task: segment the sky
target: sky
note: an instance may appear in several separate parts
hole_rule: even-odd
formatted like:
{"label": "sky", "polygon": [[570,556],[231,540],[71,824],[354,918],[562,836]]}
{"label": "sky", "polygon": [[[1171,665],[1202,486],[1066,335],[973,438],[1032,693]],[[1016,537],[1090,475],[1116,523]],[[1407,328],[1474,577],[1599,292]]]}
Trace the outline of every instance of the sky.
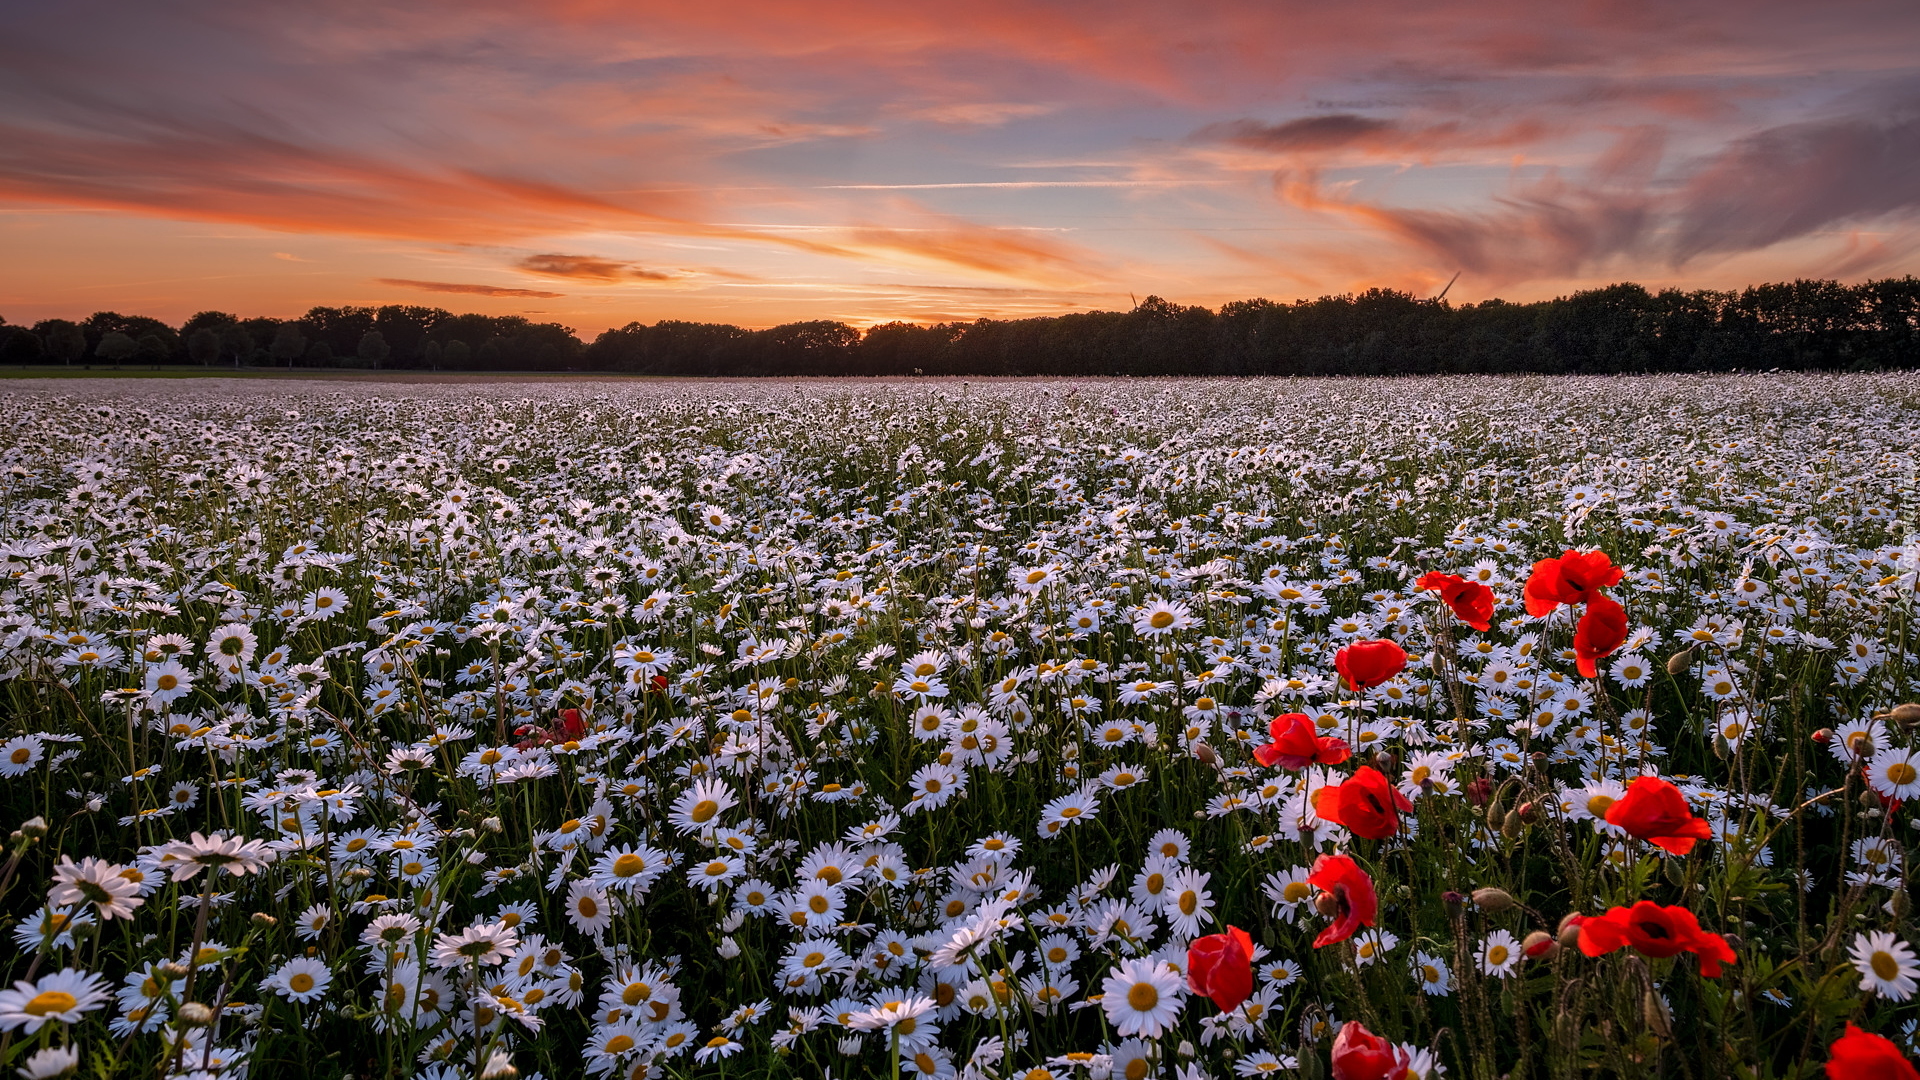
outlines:
{"label": "sky", "polygon": [[465,1],[9,0],[0,4],[0,315],[16,323],[109,310],[179,321],[202,309],[290,318],[315,305],[409,303],[562,322],[587,336],[635,320],[687,319],[761,326],[806,319],[931,322],[1126,309],[1149,294],[1208,307],[1257,296],[1282,301],[1382,287],[1459,301],[1539,299],[1625,279],[1655,287],[1724,288],[1804,277],[1856,280],[1920,273],[1920,4],[1910,0],[1260,2],[773,0]]}

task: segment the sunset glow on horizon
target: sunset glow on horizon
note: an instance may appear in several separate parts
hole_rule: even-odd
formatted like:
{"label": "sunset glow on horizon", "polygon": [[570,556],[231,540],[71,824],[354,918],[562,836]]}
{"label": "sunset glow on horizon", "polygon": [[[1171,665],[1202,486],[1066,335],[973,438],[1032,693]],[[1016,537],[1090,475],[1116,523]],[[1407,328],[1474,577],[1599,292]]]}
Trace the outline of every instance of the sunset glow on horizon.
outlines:
{"label": "sunset glow on horizon", "polygon": [[1588,3],[1556,6],[1494,0],[1410,4],[893,2],[262,4],[204,2],[16,4],[0,15],[0,309],[11,323],[113,310],[179,321],[204,308],[289,318],[314,305],[420,304],[565,323],[587,335],[634,320],[687,319],[759,326],[804,319],[935,322],[1123,308],[1150,294],[1207,306],[1258,296],[1284,300],[1384,286],[1453,300],[1536,299],[1615,281],[1705,289],[1814,276],[1852,281],[1920,272],[1920,6],[1907,2]]}

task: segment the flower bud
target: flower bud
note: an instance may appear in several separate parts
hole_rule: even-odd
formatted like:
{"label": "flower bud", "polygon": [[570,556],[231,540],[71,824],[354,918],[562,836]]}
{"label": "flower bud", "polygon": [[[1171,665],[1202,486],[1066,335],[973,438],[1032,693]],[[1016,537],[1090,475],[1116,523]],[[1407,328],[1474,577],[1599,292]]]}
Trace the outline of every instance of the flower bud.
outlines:
{"label": "flower bud", "polygon": [[1544,931],[1537,930],[1527,935],[1522,944],[1522,951],[1530,959],[1550,958],[1560,947],[1555,938]]}
{"label": "flower bud", "polygon": [[1583,917],[1580,912],[1570,912],[1562,918],[1557,928],[1556,935],[1557,941],[1563,948],[1574,949],[1578,947],[1580,932],[1580,922]]}
{"label": "flower bud", "polygon": [[1203,764],[1211,766],[1218,763],[1218,755],[1210,745],[1202,741],[1193,743],[1191,750],[1192,756]]}
{"label": "flower bud", "polygon": [[1815,731],[1811,736],[1811,740],[1819,745],[1824,746],[1830,743],[1835,733],[1829,728],[1823,728]]}
{"label": "flower bud", "polygon": [[176,980],[183,979],[188,975],[190,969],[184,964],[177,962],[170,962],[157,966],[156,971],[170,979]]}
{"label": "flower bud", "polygon": [[481,827],[490,832],[497,834],[503,832],[504,828],[503,822],[498,817],[490,816],[481,821]]}
{"label": "flower bud", "polygon": [[1493,887],[1485,887],[1472,891],[1471,898],[1476,908],[1486,913],[1498,913],[1512,908],[1515,904],[1512,896],[1504,890]]}
{"label": "flower bud", "polygon": [[1508,811],[1501,823],[1500,830],[1502,837],[1510,841],[1517,839],[1522,830],[1522,821],[1518,811]]}
{"label": "flower bud", "polygon": [[36,816],[21,824],[19,831],[26,836],[33,839],[45,838],[49,830],[46,820],[40,816]]}
{"label": "flower bud", "polygon": [[213,1010],[201,1002],[187,1002],[180,1006],[176,1019],[179,1024],[186,1027],[208,1027],[213,1021]]}
{"label": "flower bud", "polygon": [[249,917],[254,926],[265,929],[272,928],[278,924],[278,918],[265,912],[255,912]]}
{"label": "flower bud", "polygon": [[1521,820],[1526,824],[1530,825],[1537,824],[1543,815],[1539,805],[1534,802],[1530,801],[1521,804],[1517,811]]}
{"label": "flower bud", "polygon": [[1466,792],[1470,805],[1477,807],[1486,805],[1492,797],[1493,791],[1492,781],[1486,777],[1478,777],[1466,785]]}
{"label": "flower bud", "polygon": [[1692,665],[1694,658],[1694,649],[1689,647],[1671,655],[1666,664],[1666,672],[1671,675],[1677,675],[1683,672]]}
{"label": "flower bud", "polygon": [[1330,893],[1322,891],[1316,894],[1313,901],[1315,910],[1323,916],[1334,917],[1339,914],[1339,904],[1337,899]]}
{"label": "flower bud", "polygon": [[1463,915],[1467,897],[1456,890],[1447,890],[1442,893],[1441,899],[1450,918],[1457,918]]}
{"label": "flower bud", "polygon": [[1661,1038],[1671,1038],[1672,1034],[1670,1015],[1664,1002],[1651,989],[1643,994],[1643,1016],[1649,1029]]}
{"label": "flower bud", "polygon": [[1913,703],[1909,702],[1898,705],[1878,718],[1909,728],[1920,726],[1920,703]]}

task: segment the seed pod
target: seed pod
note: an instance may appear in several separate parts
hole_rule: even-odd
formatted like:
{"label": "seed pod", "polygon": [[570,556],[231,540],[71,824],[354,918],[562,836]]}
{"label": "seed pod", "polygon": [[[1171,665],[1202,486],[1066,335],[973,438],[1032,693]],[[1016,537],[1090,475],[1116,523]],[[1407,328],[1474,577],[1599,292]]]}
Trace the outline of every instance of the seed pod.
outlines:
{"label": "seed pod", "polygon": [[1693,663],[1694,655],[1694,649],[1690,647],[1673,654],[1666,663],[1666,671],[1671,675],[1677,675],[1683,672]]}
{"label": "seed pod", "polygon": [[1517,811],[1508,811],[1502,821],[1500,829],[1501,835],[1506,839],[1510,841],[1517,839],[1522,830],[1522,823],[1520,815]]}
{"label": "seed pod", "polygon": [[1497,796],[1488,803],[1486,814],[1486,822],[1489,829],[1497,831],[1501,828],[1506,812],[1501,800]]}
{"label": "seed pod", "polygon": [[1549,958],[1561,947],[1555,938],[1544,931],[1537,930],[1527,935],[1522,944],[1522,951],[1529,959],[1540,959]]}
{"label": "seed pod", "polygon": [[1672,1038],[1671,1019],[1664,1002],[1649,989],[1643,996],[1643,1015],[1650,1030],[1661,1038]]}
{"label": "seed pod", "polygon": [[1493,887],[1485,887],[1472,891],[1471,898],[1477,909],[1489,913],[1497,913],[1510,909],[1515,904],[1512,896],[1504,890]]}

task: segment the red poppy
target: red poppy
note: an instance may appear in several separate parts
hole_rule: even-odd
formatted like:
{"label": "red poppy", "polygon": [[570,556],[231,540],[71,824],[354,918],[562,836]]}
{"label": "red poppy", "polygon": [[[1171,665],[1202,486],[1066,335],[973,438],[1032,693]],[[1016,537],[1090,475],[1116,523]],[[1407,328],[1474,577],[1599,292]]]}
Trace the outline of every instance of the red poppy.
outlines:
{"label": "red poppy", "polygon": [[1249,935],[1240,928],[1229,926],[1225,933],[1203,936],[1193,941],[1188,951],[1188,982],[1192,993],[1209,997],[1222,1012],[1234,1010],[1251,995],[1253,982],[1251,963],[1253,948]]}
{"label": "red poppy", "polygon": [[1401,1080],[1410,1065],[1410,1055],[1385,1038],[1375,1035],[1357,1021],[1347,1021],[1343,1025],[1332,1046],[1331,1069],[1333,1080]]}
{"label": "red poppy", "polygon": [[1356,642],[1339,650],[1334,661],[1338,672],[1355,691],[1364,691],[1390,680],[1405,667],[1407,656],[1400,646],[1389,640],[1369,640]]}
{"label": "red poppy", "polygon": [[1618,584],[1624,578],[1624,572],[1612,564],[1607,554],[1599,551],[1580,553],[1568,548],[1560,558],[1542,560],[1536,563],[1523,592],[1527,613],[1536,617],[1551,613],[1561,604],[1579,604],[1588,602],[1598,595],[1599,589]]}
{"label": "red poppy", "polygon": [[654,674],[650,680],[650,690],[655,693],[664,693],[667,689],[669,685],[669,681],[664,675]]}
{"label": "red poppy", "polygon": [[1302,713],[1287,713],[1270,721],[1269,730],[1273,742],[1255,749],[1256,760],[1268,767],[1276,765],[1289,770],[1298,770],[1311,763],[1338,764],[1350,757],[1350,748],[1345,741],[1336,737],[1318,735],[1318,729],[1309,717]]}
{"label": "red poppy", "polygon": [[569,708],[562,711],[558,720],[549,731],[550,736],[557,741],[575,740],[586,735],[586,726],[580,710]]}
{"label": "red poppy", "polygon": [[1676,855],[1688,855],[1697,840],[1710,839],[1713,833],[1706,820],[1695,817],[1683,794],[1670,782],[1656,776],[1640,776],[1630,784],[1625,795],[1613,803],[1606,812],[1604,820],[1637,838],[1646,840]]}
{"label": "red poppy", "polygon": [[1692,912],[1683,907],[1659,905],[1643,900],[1630,907],[1615,907],[1603,915],[1585,917],[1579,924],[1579,946],[1583,954],[1594,958],[1628,945],[1646,956],[1665,959],[1687,951],[1699,956],[1701,975],[1719,977],[1722,963],[1735,962],[1736,956],[1723,937],[1703,930]]}
{"label": "red poppy", "polygon": [[1849,1022],[1845,1034],[1831,1045],[1829,1060],[1824,1067],[1828,1080],[1920,1080],[1920,1072],[1909,1062],[1892,1041],[1882,1036],[1864,1031]]}
{"label": "red poppy", "polygon": [[1627,618],[1625,610],[1619,603],[1604,595],[1596,594],[1588,605],[1587,611],[1578,621],[1574,637],[1578,671],[1583,677],[1594,678],[1598,676],[1595,661],[1611,654],[1623,644],[1626,638]]}
{"label": "red poppy", "polygon": [[1489,630],[1494,608],[1494,595],[1488,587],[1476,581],[1470,581],[1458,575],[1429,572],[1417,580],[1416,588],[1438,592],[1442,600],[1461,621],[1472,628],[1483,632]]}
{"label": "red poppy", "polygon": [[1384,839],[1398,833],[1398,812],[1412,810],[1412,804],[1383,774],[1369,766],[1363,766],[1346,782],[1317,789],[1312,796],[1315,814],[1322,819],[1341,825],[1357,835],[1372,839]]}
{"label": "red poppy", "polygon": [[1312,944],[1317,948],[1348,939],[1362,926],[1374,926],[1377,909],[1377,897],[1372,880],[1349,855],[1342,854],[1322,855],[1317,858],[1307,881],[1330,896],[1335,907],[1333,924],[1321,931]]}

